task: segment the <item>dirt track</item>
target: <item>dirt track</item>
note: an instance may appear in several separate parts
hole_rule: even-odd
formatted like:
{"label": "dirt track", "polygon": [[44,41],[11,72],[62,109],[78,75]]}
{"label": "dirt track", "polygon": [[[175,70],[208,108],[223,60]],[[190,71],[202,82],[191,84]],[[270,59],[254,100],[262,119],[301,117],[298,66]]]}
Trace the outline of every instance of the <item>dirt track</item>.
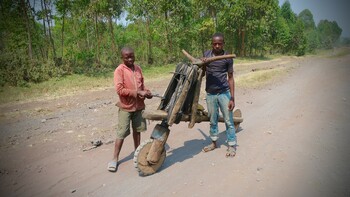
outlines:
{"label": "dirt track", "polygon": [[[209,153],[202,153],[201,148],[209,142],[208,133],[208,123],[196,124],[193,129],[187,129],[187,122],[172,126],[167,145],[167,158],[159,173],[141,178],[132,165],[133,149],[132,137],[127,137],[120,156],[121,160],[117,173],[111,173],[106,170],[107,163],[112,157],[113,143],[108,143],[114,138],[117,110],[114,104],[118,98],[112,88],[51,100],[0,106],[0,192],[1,196],[153,196],[350,196],[350,87],[350,55],[339,58],[284,58],[280,60],[251,65],[252,68],[259,67],[284,66],[295,67],[287,76],[261,88],[249,89],[236,88],[236,106],[242,110],[244,120],[237,134],[239,147],[235,158],[225,158],[225,150],[224,133],[220,135],[219,148]],[[168,84],[168,78],[161,81],[150,81],[145,84],[154,92],[162,93]],[[89,141],[101,139],[106,144],[88,151],[81,151],[89,146]],[[156,122],[150,122],[148,130],[142,137],[142,142],[148,138]],[[155,108],[159,103],[158,98],[147,101],[148,108]],[[220,125],[222,131],[225,125]]]}

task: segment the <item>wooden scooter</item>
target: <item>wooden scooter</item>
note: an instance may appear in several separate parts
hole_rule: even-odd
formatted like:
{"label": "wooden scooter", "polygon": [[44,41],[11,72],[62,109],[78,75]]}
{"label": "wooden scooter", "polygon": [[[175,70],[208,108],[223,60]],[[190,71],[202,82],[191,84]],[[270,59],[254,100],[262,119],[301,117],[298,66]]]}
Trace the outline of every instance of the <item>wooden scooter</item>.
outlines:
{"label": "wooden scooter", "polygon": [[[155,173],[162,165],[166,157],[166,152],[164,147],[170,132],[169,127],[182,121],[189,121],[188,128],[193,128],[194,125],[203,121],[209,121],[208,113],[204,109],[198,102],[199,100],[200,90],[204,71],[203,69],[207,63],[222,59],[235,58],[235,54],[218,56],[207,58],[205,62],[192,56],[184,50],[182,50],[183,54],[189,59],[191,63],[182,63],[178,64],[171,80],[163,96],[161,96],[161,102],[157,110],[150,111],[145,110],[143,117],[150,120],[158,120],[162,122],[156,125],[149,139],[141,143],[139,147],[135,151],[133,160],[135,168],[137,169],[140,175],[150,175]],[[233,112],[234,120],[236,131],[243,120],[241,110],[237,109]],[[219,122],[224,122],[223,118],[219,116]]]}

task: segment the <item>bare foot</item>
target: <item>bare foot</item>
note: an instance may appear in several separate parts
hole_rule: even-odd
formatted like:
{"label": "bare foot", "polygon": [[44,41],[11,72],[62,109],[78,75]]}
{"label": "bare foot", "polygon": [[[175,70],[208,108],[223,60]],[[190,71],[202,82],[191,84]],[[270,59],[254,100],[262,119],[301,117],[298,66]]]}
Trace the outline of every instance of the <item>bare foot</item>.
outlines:
{"label": "bare foot", "polygon": [[226,153],[226,157],[234,157],[236,154],[236,147],[234,146],[229,146]]}
{"label": "bare foot", "polygon": [[204,152],[208,152],[214,150],[216,148],[217,148],[215,143],[211,143],[210,145],[206,146],[201,150]]}

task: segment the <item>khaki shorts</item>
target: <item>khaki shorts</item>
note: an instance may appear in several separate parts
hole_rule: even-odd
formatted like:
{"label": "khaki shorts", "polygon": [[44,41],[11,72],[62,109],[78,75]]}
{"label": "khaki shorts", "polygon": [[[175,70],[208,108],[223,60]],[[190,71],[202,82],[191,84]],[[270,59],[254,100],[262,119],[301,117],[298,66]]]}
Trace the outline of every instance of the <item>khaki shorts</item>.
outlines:
{"label": "khaki shorts", "polygon": [[132,126],[133,131],[140,132],[146,131],[147,130],[146,121],[142,116],[142,114],[143,110],[136,111],[134,112],[130,112],[124,111],[119,108],[118,112],[118,116],[119,122],[118,122],[116,134],[118,139],[123,139],[130,135],[130,121]]}

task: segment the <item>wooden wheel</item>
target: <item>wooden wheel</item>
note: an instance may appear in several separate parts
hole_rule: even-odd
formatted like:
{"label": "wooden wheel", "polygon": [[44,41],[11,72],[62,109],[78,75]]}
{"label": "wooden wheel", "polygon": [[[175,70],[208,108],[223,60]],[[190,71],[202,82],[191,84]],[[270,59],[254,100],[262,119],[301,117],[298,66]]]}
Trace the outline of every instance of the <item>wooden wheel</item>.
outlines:
{"label": "wooden wheel", "polygon": [[159,168],[161,167],[164,162],[166,157],[166,153],[165,148],[163,151],[158,162],[154,164],[150,164],[147,160],[147,156],[150,150],[151,146],[153,142],[153,139],[148,139],[140,144],[138,148],[136,150],[134,154],[133,163],[134,161],[134,166],[138,171],[140,175],[144,175],[145,176],[150,175],[156,173]]}

